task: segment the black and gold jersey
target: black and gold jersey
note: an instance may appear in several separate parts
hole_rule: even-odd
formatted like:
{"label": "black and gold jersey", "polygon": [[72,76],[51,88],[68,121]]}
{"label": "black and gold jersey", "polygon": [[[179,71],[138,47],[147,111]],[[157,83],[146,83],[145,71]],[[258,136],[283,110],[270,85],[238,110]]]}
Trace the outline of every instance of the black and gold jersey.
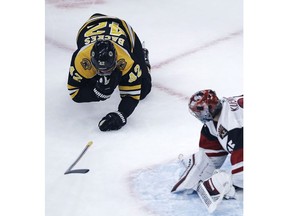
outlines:
{"label": "black and gold jersey", "polygon": [[[143,50],[138,51],[135,49],[142,49],[139,39],[131,27],[124,21],[115,17],[98,14],[94,14],[89,19],[81,28],[78,32],[77,39],[77,45],[78,49],[73,54],[69,71],[68,86],[71,98],[77,102],[97,101],[97,99],[93,93],[92,88],[94,83],[93,79],[97,73],[97,69],[92,65],[91,61],[90,52],[96,40],[110,40],[114,45],[117,56],[117,69],[121,72],[122,76],[118,85],[121,97],[130,97],[136,100],[140,100],[141,88],[142,71],[147,69],[142,59],[140,61],[136,54]],[[135,46],[136,42],[139,45]],[[90,86],[90,92],[88,86]]]}
{"label": "black and gold jersey", "polygon": [[78,48],[82,47],[89,44],[93,43],[97,40],[109,40],[114,42],[125,49],[132,54],[135,44],[135,33],[130,25],[128,25],[125,21],[118,18],[97,13],[91,16],[87,22],[82,26],[78,32],[77,39],[77,44]]}

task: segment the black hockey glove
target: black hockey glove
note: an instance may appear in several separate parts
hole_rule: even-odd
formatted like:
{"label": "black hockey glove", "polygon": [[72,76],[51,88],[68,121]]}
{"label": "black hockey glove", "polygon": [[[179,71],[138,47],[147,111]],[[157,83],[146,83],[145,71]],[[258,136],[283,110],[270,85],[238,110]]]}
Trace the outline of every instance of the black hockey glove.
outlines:
{"label": "black hockey glove", "polygon": [[121,112],[117,111],[118,112],[113,112],[109,113],[99,122],[98,126],[101,131],[119,130],[117,129],[119,129],[126,124],[127,120],[126,118]]}
{"label": "black hockey glove", "polygon": [[95,77],[96,80],[95,87],[93,90],[97,97],[101,100],[105,100],[109,98],[112,94],[117,85],[118,85],[121,78],[121,72],[116,69],[111,75],[107,76],[102,76],[97,74]]}
{"label": "black hockey glove", "polygon": [[96,82],[95,86],[93,90],[97,97],[101,100],[105,100],[109,98],[111,98],[110,97],[114,90],[114,86],[110,84],[110,76],[103,76],[97,75],[95,76]]}

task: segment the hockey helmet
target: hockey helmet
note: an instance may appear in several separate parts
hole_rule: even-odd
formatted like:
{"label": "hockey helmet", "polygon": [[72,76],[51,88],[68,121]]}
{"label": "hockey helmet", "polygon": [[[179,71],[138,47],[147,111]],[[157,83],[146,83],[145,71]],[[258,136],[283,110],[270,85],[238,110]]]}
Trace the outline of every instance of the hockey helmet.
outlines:
{"label": "hockey helmet", "polygon": [[189,103],[189,110],[191,113],[193,115],[203,123],[205,123],[208,121],[213,120],[213,116],[214,118],[220,111],[222,107],[222,105],[215,92],[216,91],[214,91],[210,89],[205,89],[207,90],[202,90],[197,92],[191,96]]}
{"label": "hockey helmet", "polygon": [[97,41],[96,41],[92,48],[91,53],[91,61],[94,67],[96,68],[99,75],[110,75],[112,72],[116,67],[116,51],[114,46],[111,41],[107,40],[99,40]]}

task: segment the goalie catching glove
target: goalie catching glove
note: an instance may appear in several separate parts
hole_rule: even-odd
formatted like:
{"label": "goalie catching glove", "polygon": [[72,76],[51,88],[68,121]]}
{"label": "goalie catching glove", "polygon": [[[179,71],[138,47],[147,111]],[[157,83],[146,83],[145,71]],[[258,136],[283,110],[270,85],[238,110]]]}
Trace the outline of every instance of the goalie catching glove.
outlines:
{"label": "goalie catching glove", "polygon": [[99,122],[98,126],[101,131],[119,130],[117,129],[119,129],[127,123],[127,119],[121,112],[117,111],[118,112],[113,112],[109,113]]}

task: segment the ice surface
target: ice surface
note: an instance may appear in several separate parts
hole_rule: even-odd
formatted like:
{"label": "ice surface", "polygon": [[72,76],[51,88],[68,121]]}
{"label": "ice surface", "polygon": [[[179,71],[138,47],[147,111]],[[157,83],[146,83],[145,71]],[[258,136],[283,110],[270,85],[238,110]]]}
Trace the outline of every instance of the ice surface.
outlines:
{"label": "ice surface", "polygon": [[[205,216],[209,213],[202,203],[196,192],[187,191],[174,194],[170,193],[172,188],[178,180],[185,170],[184,166],[176,159],[173,160],[168,161],[161,164],[131,172],[130,177],[130,186],[132,194],[135,198],[141,200],[143,204],[143,209],[148,210],[157,215],[166,216],[177,216],[190,215]],[[243,216],[243,190],[237,190],[236,199],[223,200],[218,206],[216,210],[210,215],[219,216]],[[223,169],[229,170],[230,166],[229,159],[228,157],[222,168]]]}
{"label": "ice surface", "polygon": [[[46,173],[46,216],[92,216],[163,215],[185,216],[192,215],[205,215],[203,206],[200,205],[200,200],[187,195],[179,196],[169,194],[172,179],[176,174],[171,162],[181,153],[190,154],[196,151],[198,147],[199,132],[201,125],[188,111],[187,105],[189,96],[199,89],[208,88],[214,89],[220,97],[243,94],[242,53],[242,0],[157,0],[119,1],[115,0],[99,1],[66,1],[46,0],[46,9],[45,86],[45,111],[46,141],[45,145],[46,161],[45,169]],[[79,29],[88,18],[96,12],[112,15],[126,20],[134,29],[149,50],[152,69],[153,88],[151,94],[141,102],[129,119],[127,125],[118,131],[103,133],[97,127],[99,120],[109,112],[116,110],[120,99],[117,89],[109,100],[99,103],[76,104],[70,99],[66,84],[71,56],[76,46],[76,36]],[[94,143],[75,168],[89,168],[90,172],[84,175],[78,174],[64,175],[65,170],[71,165],[84,147],[91,139]],[[242,215],[241,206],[229,212],[225,211],[225,215]],[[157,183],[161,185],[160,190],[148,190],[148,186],[157,187]],[[152,182],[150,175],[157,175],[159,171],[159,178]],[[141,178],[137,178],[134,174],[142,170]],[[153,174],[146,171],[150,169]]]}

